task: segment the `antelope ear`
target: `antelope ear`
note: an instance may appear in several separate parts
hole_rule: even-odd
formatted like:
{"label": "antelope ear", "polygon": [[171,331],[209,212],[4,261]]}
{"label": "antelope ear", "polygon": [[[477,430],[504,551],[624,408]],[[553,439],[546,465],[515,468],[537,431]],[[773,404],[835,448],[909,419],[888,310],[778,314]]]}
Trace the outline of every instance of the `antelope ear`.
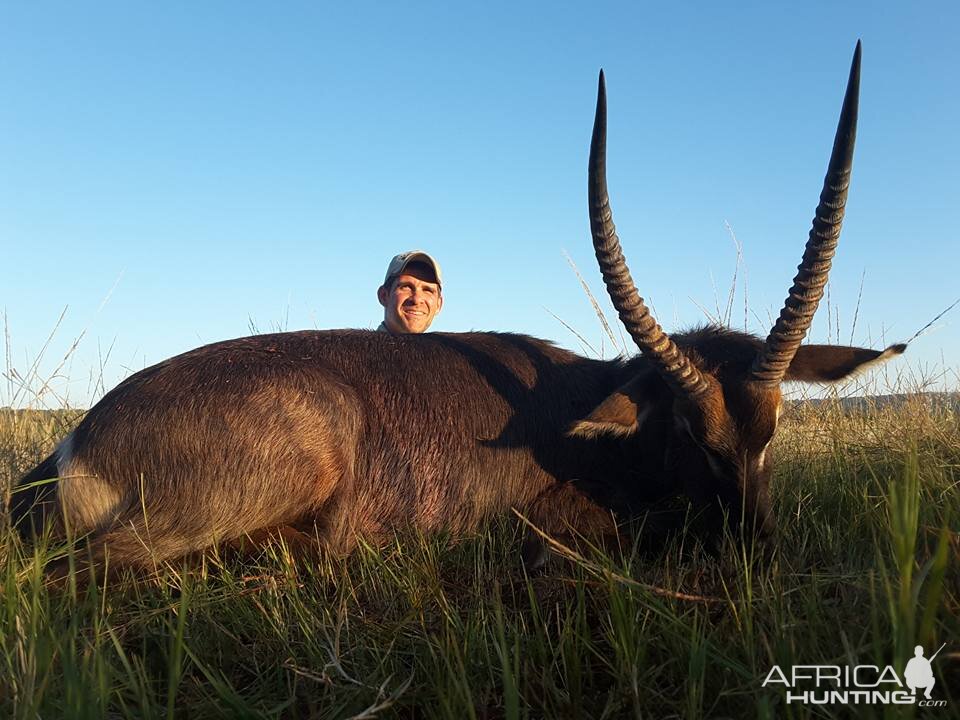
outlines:
{"label": "antelope ear", "polygon": [[655,404],[654,392],[647,379],[636,378],[618,389],[606,398],[585,418],[574,423],[566,434],[571,437],[594,438],[603,435],[622,437],[627,437],[637,432]]}
{"label": "antelope ear", "polygon": [[903,353],[906,349],[907,344],[894,344],[882,351],[844,346],[818,345],[800,345],[784,377],[784,381],[795,381],[821,383],[836,382],[850,377]]}

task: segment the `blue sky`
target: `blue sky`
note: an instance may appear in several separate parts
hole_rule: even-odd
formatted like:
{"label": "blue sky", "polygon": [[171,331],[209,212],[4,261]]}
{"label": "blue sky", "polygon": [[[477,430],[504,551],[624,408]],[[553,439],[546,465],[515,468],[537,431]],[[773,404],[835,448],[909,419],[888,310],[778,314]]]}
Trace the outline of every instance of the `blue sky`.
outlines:
{"label": "blue sky", "polygon": [[[839,339],[876,347],[907,338],[960,295],[957,217],[960,182],[957,3],[812,3],[777,3],[537,3],[290,3],[272,6],[235,3],[6,3],[0,11],[0,304],[5,313],[11,368],[25,377],[39,357],[37,378],[55,376],[44,396],[0,382],[0,403],[86,404],[120,379],[137,369],[202,343],[273,329],[375,327],[382,315],[374,293],[391,255],[425,247],[445,266],[445,305],[434,330],[512,330],[545,337],[576,350],[581,343],[554,315],[578,331],[600,352],[602,331],[563,254],[566,250],[596,292],[603,290],[592,256],[586,207],[586,164],[598,68],[606,71],[609,97],[609,178],[614,215],[636,283],[668,330],[691,326],[725,303],[737,256],[726,222],[744,247],[733,320],[742,328],[745,285],[748,329],[764,335],[779,309],[802,252],[825,169],[852,52],[858,37],[864,45],[860,127],[848,215],[831,279],[831,323],[822,304],[811,337],[820,342]],[[945,385],[956,387],[960,308],[911,346],[908,366],[920,377],[946,371]]]}

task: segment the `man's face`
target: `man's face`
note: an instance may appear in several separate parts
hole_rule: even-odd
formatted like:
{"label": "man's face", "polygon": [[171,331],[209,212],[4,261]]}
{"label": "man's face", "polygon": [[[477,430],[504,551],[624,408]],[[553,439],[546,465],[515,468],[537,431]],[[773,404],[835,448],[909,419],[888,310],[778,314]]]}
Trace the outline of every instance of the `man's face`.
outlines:
{"label": "man's face", "polygon": [[396,334],[425,332],[442,306],[441,288],[435,281],[435,276],[430,268],[412,262],[389,284],[378,289],[378,299],[385,309],[384,321],[390,331]]}

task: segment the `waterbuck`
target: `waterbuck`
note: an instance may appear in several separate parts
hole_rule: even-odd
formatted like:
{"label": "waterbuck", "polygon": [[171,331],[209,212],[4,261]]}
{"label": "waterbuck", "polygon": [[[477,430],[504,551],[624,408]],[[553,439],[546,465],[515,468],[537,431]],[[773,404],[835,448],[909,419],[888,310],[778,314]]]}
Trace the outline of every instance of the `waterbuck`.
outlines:
{"label": "waterbuck", "polygon": [[14,494],[13,520],[29,534],[51,520],[61,530],[90,533],[90,553],[95,564],[108,555],[113,566],[142,567],[271,528],[304,526],[332,552],[348,551],[357,536],[374,541],[402,527],[466,533],[494,515],[515,508],[546,532],[607,533],[652,501],[683,494],[708,517],[723,517],[763,537],[775,529],[767,488],[772,465],[766,451],[778,427],[782,381],[832,382],[905,350],[903,344],[882,350],[801,344],[823,293],[844,214],[855,139],[860,67],[858,42],[823,189],[801,264],[778,319],[766,339],[713,326],[668,337],[634,288],[612,220],[605,178],[606,104],[604,78],[601,71],[589,163],[589,212],[595,251],[609,295],[640,355],[607,361],[584,358],[536,338],[504,333],[397,335],[355,330],[303,331],[249,337],[206,345],[133,374],[104,396],[50,456],[20,481],[28,486]]}

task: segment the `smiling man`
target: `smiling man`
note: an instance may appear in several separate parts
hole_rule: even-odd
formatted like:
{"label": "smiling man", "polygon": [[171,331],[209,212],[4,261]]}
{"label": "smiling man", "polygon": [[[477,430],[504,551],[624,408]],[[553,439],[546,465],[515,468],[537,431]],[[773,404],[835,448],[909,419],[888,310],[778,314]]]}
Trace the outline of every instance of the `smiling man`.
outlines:
{"label": "smiling man", "polygon": [[439,265],[428,253],[417,250],[399,254],[392,259],[388,267],[384,282],[377,292],[379,302],[384,308],[384,320],[376,330],[396,334],[413,334],[426,332],[442,305],[442,279]]}

